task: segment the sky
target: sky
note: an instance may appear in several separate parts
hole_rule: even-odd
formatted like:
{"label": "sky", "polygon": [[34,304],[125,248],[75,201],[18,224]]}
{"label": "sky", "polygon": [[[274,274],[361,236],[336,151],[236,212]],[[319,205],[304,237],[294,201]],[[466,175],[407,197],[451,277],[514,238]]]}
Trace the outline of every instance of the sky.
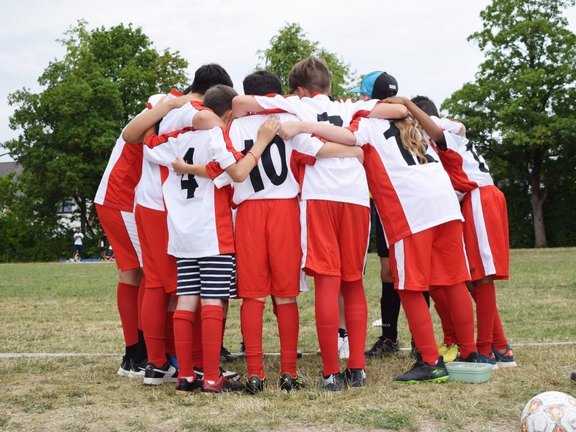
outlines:
{"label": "sky", "polygon": [[[33,0],[12,1],[4,14],[3,24],[0,28],[0,155],[7,153],[1,146],[2,142],[17,137],[18,132],[10,129],[8,123],[14,109],[7,104],[7,95],[25,87],[34,92],[43,91],[36,81],[51,61],[63,59],[65,51],[58,40],[81,19],[87,21],[89,29],[131,24],[142,29],[149,37],[157,50],[178,51],[189,63],[188,75],[192,78],[195,70],[203,64],[215,62],[226,68],[233,80],[236,90],[241,92],[242,79],[259,65],[258,51],[270,47],[270,40],[287,23],[299,23],[310,41],[318,41],[321,47],[340,56],[358,76],[378,69],[392,74],[399,81],[399,95],[411,97],[421,94],[431,97],[438,105],[467,82],[472,81],[483,56],[478,47],[466,37],[482,29],[479,12],[490,4],[490,0],[354,0],[290,0],[286,1],[242,0],[164,0],[160,2],[128,0],[52,0],[48,2]],[[567,11],[571,31],[576,32],[576,7]],[[9,156],[0,156],[0,161],[10,161]]]}

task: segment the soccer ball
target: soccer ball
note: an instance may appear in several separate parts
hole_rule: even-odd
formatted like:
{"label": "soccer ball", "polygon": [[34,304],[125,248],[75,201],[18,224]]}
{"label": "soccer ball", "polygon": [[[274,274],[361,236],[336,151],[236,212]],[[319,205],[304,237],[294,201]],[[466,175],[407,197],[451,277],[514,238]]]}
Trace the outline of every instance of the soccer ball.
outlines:
{"label": "soccer ball", "polygon": [[539,394],[532,398],[525,406],[521,415],[521,432],[576,432],[576,398],[564,393],[556,391],[548,391]]}

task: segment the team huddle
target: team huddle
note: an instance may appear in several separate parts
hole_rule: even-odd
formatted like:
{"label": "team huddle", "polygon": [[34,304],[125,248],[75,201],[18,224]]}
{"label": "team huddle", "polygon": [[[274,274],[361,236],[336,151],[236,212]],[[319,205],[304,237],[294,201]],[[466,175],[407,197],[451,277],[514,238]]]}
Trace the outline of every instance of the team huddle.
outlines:
{"label": "team huddle", "polygon": [[[299,323],[298,294],[307,290],[306,276],[313,277],[316,326],[322,364],[320,387],[327,392],[366,386],[365,358],[398,352],[396,324],[400,303],[405,312],[413,339],[415,366],[394,379],[403,383],[448,381],[445,360],[490,363],[493,367],[516,365],[497,312],[494,279],[507,279],[509,263],[507,211],[504,196],[494,185],[484,159],[477,154],[462,124],[440,117],[432,101],[422,96],[411,100],[397,96],[397,81],[385,72],[369,73],[356,90],[359,101],[331,99],[331,73],[323,62],[311,56],[294,65],[287,78],[291,95],[283,95],[279,78],[265,70],[252,73],[243,80],[244,95],[237,95],[227,72],[216,63],[199,67],[190,88],[148,98],[148,107],[125,127],[113,150],[95,198],[97,214],[115,253],[119,274],[117,298],[126,349],[118,375],[142,377],[146,386],[175,381],[177,393],[245,391],[254,394],[264,391],[267,375],[263,361],[263,316],[266,298],[271,296],[280,342],[279,388],[290,392],[307,385],[297,371]],[[376,216],[378,251],[382,265],[382,312],[383,334],[370,350],[365,352],[368,313],[363,278],[372,214]],[[246,361],[245,381],[219,366],[229,298],[241,298],[240,322]],[[429,295],[441,319],[444,338],[440,348],[436,343],[429,307]],[[339,338],[342,326],[346,328],[349,349],[345,371],[340,371]],[[477,338],[475,334],[473,298],[476,303]]]}

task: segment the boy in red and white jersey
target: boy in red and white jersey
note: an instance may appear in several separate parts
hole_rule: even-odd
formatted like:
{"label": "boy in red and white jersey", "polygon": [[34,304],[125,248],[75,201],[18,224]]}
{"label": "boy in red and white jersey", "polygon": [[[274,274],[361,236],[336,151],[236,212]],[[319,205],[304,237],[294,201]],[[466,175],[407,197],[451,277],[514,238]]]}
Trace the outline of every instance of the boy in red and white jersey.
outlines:
{"label": "boy in red and white jersey", "polygon": [[[472,305],[464,283],[469,276],[462,239],[462,218],[456,196],[434,150],[427,144],[415,120],[409,117],[392,122],[377,119],[359,118],[351,126],[358,145],[363,145],[366,169],[371,192],[378,210],[390,249],[390,260],[395,283],[407,316],[411,332],[421,357],[412,369],[396,378],[399,382],[445,382],[448,378],[448,373],[436,346],[432,323],[426,301],[420,292],[430,290],[434,298],[434,290],[442,288],[450,302],[452,319],[458,323],[459,338],[466,361],[476,361],[477,355],[474,340],[473,314]],[[402,101],[396,97],[387,100]]]}
{"label": "boy in red and white jersey", "polygon": [[[218,189],[210,179],[191,175],[181,176],[171,173],[163,184],[163,193],[168,213],[168,228],[169,234],[168,253],[176,257],[178,268],[178,303],[176,314],[193,318],[201,303],[203,360],[204,374],[201,386],[203,392],[215,393],[242,390],[245,386],[229,381],[220,372],[219,365],[223,331],[224,303],[236,296],[234,243],[230,200],[231,188],[226,186]],[[236,164],[237,158],[243,158],[239,152],[230,152],[224,132],[220,126],[206,131],[199,130],[157,137],[152,135],[146,139],[146,143],[155,147],[145,149],[145,158],[157,164],[169,166],[177,157],[191,164],[204,164],[216,162],[218,166],[233,173],[233,178],[243,181],[279,127],[277,119],[271,118],[259,130],[255,145],[250,150],[250,156]],[[188,345],[194,334],[195,321],[190,319],[186,330],[182,324],[177,327],[175,336],[180,369],[178,391],[186,393],[198,386],[198,380],[193,368],[193,360]],[[231,114],[231,101],[236,94],[232,88],[218,85],[211,88],[205,95],[205,102],[223,121],[221,127]]]}
{"label": "boy in red and white jersey", "polygon": [[[162,194],[162,183],[168,175],[168,168],[144,160],[141,179],[136,192],[136,207],[135,211],[139,236],[142,246],[146,288],[142,307],[143,311],[145,334],[148,344],[148,362],[144,379],[145,384],[152,385],[176,381],[176,365],[173,358],[166,359],[167,348],[165,334],[174,334],[173,327],[179,324],[178,314],[173,318],[174,301],[169,305],[170,298],[175,294],[177,281],[175,259],[167,253],[168,239],[167,219]],[[213,64],[201,66],[196,72],[193,83],[186,91],[185,96],[174,90],[163,101],[148,112],[132,120],[122,134],[127,141],[141,141],[146,131],[157,122],[162,120],[159,126],[160,133],[191,127],[202,129],[211,128],[221,121],[212,111],[203,109],[201,102],[206,90],[216,84],[232,84],[230,77],[221,66]],[[202,367],[201,347],[199,342],[194,351],[196,366]],[[202,340],[199,333],[196,341]]]}
{"label": "boy in red and white jersey", "polygon": [[[307,274],[315,278],[315,308],[318,337],[323,363],[322,388],[329,391],[341,391],[347,381],[350,386],[364,386],[366,382],[364,352],[367,312],[362,276],[368,242],[370,213],[368,188],[364,171],[357,158],[325,158],[317,160],[315,164],[300,168],[302,237],[304,253],[303,266]],[[281,109],[296,114],[300,119],[315,122],[326,122],[339,126],[348,126],[355,115],[376,115],[375,106],[377,102],[332,101],[329,97],[331,86],[330,73],[325,64],[318,59],[311,57],[296,64],[290,72],[288,79],[291,89],[297,96],[279,97],[236,98],[233,107],[237,115],[269,109]],[[350,355],[345,373],[340,372],[338,349],[338,299],[341,291],[343,295],[350,346]],[[403,117],[407,112],[403,107],[393,108],[380,104],[379,110],[387,111],[389,116]],[[309,132],[301,129],[296,132]]]}
{"label": "boy in red and white jersey", "polygon": [[[119,281],[117,287],[117,303],[122,325],[126,349],[118,374],[122,376],[143,376],[147,358],[139,311],[139,299],[143,294],[143,286],[141,282],[141,252],[134,215],[135,189],[141,177],[142,157],[142,145],[128,145],[120,135],[116,142],[98,188],[94,201],[100,222],[115,253],[115,260],[119,270]],[[146,110],[151,110],[163,95],[156,95],[149,98]]]}
{"label": "boy in red and white jersey", "polygon": [[465,129],[462,124],[445,118],[440,118],[435,104],[428,97],[418,96],[411,100],[429,116],[443,133],[443,138],[436,142],[440,158],[451,179],[454,189],[462,195],[461,204],[464,217],[464,236],[471,275],[470,291],[476,303],[477,315],[477,345],[480,361],[504,367],[516,366],[514,356],[505,336],[497,306],[494,279],[509,279],[509,247],[508,224],[506,200],[502,192],[495,186],[486,162],[465,135]]}

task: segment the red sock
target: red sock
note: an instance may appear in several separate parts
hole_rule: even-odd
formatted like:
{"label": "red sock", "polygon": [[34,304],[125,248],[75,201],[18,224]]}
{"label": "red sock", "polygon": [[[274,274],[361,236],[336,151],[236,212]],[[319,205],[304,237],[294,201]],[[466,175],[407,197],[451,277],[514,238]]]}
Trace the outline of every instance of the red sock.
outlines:
{"label": "red sock", "polygon": [[430,291],[430,295],[434,301],[434,307],[440,317],[443,334],[443,342],[447,345],[458,343],[454,326],[451,319],[449,303],[444,290],[442,289],[435,289]]}
{"label": "red sock", "polygon": [[241,313],[241,328],[245,346],[245,352],[247,372],[248,377],[255,375],[261,378],[265,377],[263,362],[262,336],[263,330],[263,315],[265,303],[256,299],[247,298],[242,300]]}
{"label": "red sock", "polygon": [[176,354],[175,348],[174,335],[174,328],[173,321],[174,311],[166,310],[165,333],[165,350],[168,355],[172,356]]}
{"label": "red sock", "polygon": [[204,379],[210,381],[216,381],[219,377],[220,354],[222,343],[223,307],[219,305],[204,305],[202,308],[202,331],[203,353]]}
{"label": "red sock", "polygon": [[194,377],[195,375],[193,368],[194,365],[192,357],[192,352],[194,333],[196,313],[191,311],[183,310],[176,310],[174,313],[174,329],[176,353],[177,354],[179,369],[179,376],[184,377]]}
{"label": "red sock", "polygon": [[202,326],[202,319],[201,312],[202,308],[199,306],[195,312],[196,316],[195,318],[194,335],[192,350],[191,356],[192,354],[193,365],[198,368],[203,369],[203,361]]}
{"label": "red sock", "polygon": [[138,298],[137,302],[138,306],[138,329],[143,330],[142,315],[142,307],[145,291],[145,277],[143,276],[142,275],[138,289]]}
{"label": "red sock", "polygon": [[430,365],[435,365],[439,357],[438,350],[435,339],[433,325],[428,307],[424,297],[421,292],[417,291],[398,290],[402,306],[408,321],[409,328],[415,343],[416,347],[421,355],[424,362]]}
{"label": "red sock", "polygon": [[297,373],[297,349],[299,329],[299,312],[297,302],[290,303],[276,304],[276,312],[280,343],[280,358],[281,362],[280,369],[280,374],[287,373],[294,377]]}
{"label": "red sock", "polygon": [[458,342],[460,351],[460,356],[465,359],[472,353],[476,351],[476,346],[474,338],[474,310],[471,297],[465,283],[460,283],[454,285],[441,287],[437,289],[444,289],[449,303],[450,314]]}
{"label": "red sock", "polygon": [[351,368],[365,369],[365,354],[364,356],[367,330],[367,306],[363,282],[362,279],[351,282],[342,282],[341,288],[344,300],[344,311],[349,343],[349,358],[346,367]]}
{"label": "red sock", "polygon": [[477,334],[476,346],[479,353],[486,356],[490,354],[492,350],[495,318],[496,314],[496,301],[495,288],[493,282],[489,282],[475,286],[473,293],[473,297],[476,303],[476,312]]}
{"label": "red sock", "polygon": [[339,297],[341,281],[340,277],[316,275],[314,278],[315,292],[315,304],[316,326],[320,351],[323,364],[323,375],[326,376],[340,372],[338,348],[339,308]]}
{"label": "red sock", "polygon": [[163,366],[166,361],[165,330],[166,320],[167,295],[163,287],[150,287],[145,290],[141,311],[143,328],[149,362],[159,367]]}
{"label": "red sock", "polygon": [[[222,336],[221,334],[222,347],[224,344],[224,336],[226,328],[226,314],[223,314],[222,327]],[[224,311],[224,308],[223,309]]]}
{"label": "red sock", "polygon": [[505,351],[508,346],[508,342],[504,332],[503,326],[501,320],[498,309],[497,308],[494,322],[493,345],[494,349],[498,350],[502,352]]}
{"label": "red sock", "polygon": [[119,282],[117,285],[117,304],[122,326],[125,344],[127,346],[136,345],[138,342],[138,291],[139,286],[130,285]]}

